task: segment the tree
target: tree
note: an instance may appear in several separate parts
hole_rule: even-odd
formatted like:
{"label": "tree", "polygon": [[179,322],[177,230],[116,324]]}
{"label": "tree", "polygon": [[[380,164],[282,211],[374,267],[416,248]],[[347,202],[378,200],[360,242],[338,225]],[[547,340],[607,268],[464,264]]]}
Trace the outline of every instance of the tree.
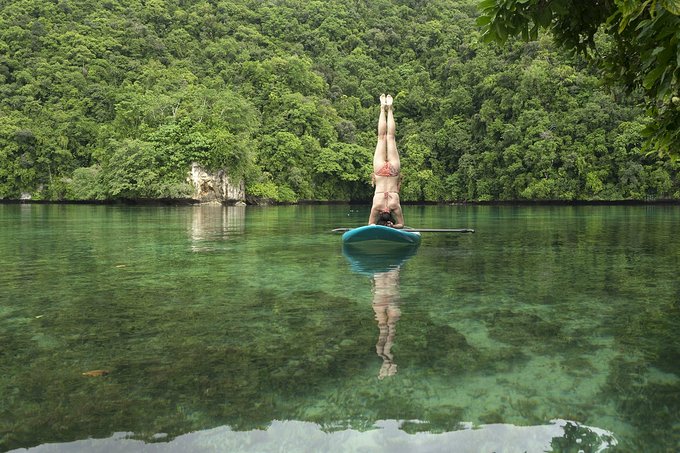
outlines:
{"label": "tree", "polygon": [[[483,0],[478,4],[482,14],[476,22],[483,28],[483,35],[486,41],[506,42],[509,37],[520,35],[525,41],[537,39],[539,29],[546,29],[551,31],[557,43],[567,49],[582,53],[593,60],[607,75],[609,79],[619,81],[630,91],[641,90],[645,96],[649,114],[653,120],[648,125],[645,131],[648,149],[677,158],[680,152],[680,0],[594,0],[586,2],[575,0]],[[601,30],[607,39],[598,37]]]}

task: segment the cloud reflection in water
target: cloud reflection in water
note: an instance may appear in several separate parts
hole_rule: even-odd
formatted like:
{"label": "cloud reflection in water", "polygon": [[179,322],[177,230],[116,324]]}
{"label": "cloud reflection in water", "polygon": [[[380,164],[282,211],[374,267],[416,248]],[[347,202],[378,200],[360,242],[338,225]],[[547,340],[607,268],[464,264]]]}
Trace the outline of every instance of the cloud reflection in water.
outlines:
{"label": "cloud reflection in water", "polygon": [[403,422],[395,420],[378,421],[373,430],[361,431],[350,429],[326,432],[318,424],[300,421],[273,421],[266,430],[234,431],[225,426],[184,434],[166,442],[161,441],[149,443],[132,438],[134,433],[117,433],[106,439],[90,439],[58,444],[46,444],[28,449],[13,450],[35,453],[122,452],[200,452],[204,451],[227,452],[320,452],[370,451],[375,452],[447,452],[451,453],[484,452],[525,452],[529,453],[551,451],[554,446],[565,446],[563,440],[568,437],[570,442],[588,451],[603,452],[618,443],[610,432],[564,420],[552,420],[550,424],[535,426],[518,426],[507,424],[488,424],[474,427],[470,424],[463,425],[460,430],[441,433],[418,432],[411,434],[401,429]]}

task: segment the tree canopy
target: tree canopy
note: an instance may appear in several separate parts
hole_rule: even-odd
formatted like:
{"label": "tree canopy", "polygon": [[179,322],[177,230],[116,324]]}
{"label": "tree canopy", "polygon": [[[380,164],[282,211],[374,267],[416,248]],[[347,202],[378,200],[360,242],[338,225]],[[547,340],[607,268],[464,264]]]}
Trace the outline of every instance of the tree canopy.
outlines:
{"label": "tree canopy", "polygon": [[[641,93],[603,87],[599,76],[582,56],[567,53],[531,27],[528,32],[536,41],[525,43],[508,36],[523,27],[502,5],[531,6],[567,4],[566,0],[483,2],[487,23],[504,31],[505,46],[483,44],[477,0],[394,0],[329,2],[294,0],[58,0],[0,0],[0,200],[28,194],[35,199],[106,199],[184,197],[191,192],[186,179],[192,161],[211,169],[226,168],[232,177],[245,179],[247,194],[288,202],[303,200],[369,200],[373,192],[370,181],[380,93],[393,93],[403,176],[403,201],[545,200],[599,200],[680,198],[677,163],[663,156],[641,154],[645,131],[657,127],[660,144],[675,115],[666,104],[658,104],[655,123],[649,121],[640,107]],[[669,93],[677,88],[677,74],[660,74],[647,84],[658,94],[667,83]],[[642,13],[622,30],[632,34],[642,20],[675,19],[667,8],[663,14]],[[583,14],[601,14],[594,24],[611,16],[613,4],[600,2],[598,8],[582,9]],[[611,37],[598,42],[598,51],[614,53],[626,50]],[[652,51],[654,61],[671,58],[663,47]],[[550,8],[550,23],[555,23],[559,10]]]}
{"label": "tree canopy", "polygon": [[595,0],[588,2],[573,0],[483,0],[479,4],[482,14],[476,22],[483,27],[484,38],[489,41],[505,42],[511,36],[521,36],[524,40],[537,39],[539,29],[547,29],[551,31],[557,43],[566,48],[593,57],[611,80],[622,84],[630,91],[640,90],[644,93],[652,121],[648,122],[644,132],[648,140],[648,149],[678,157],[680,148],[680,0]]}

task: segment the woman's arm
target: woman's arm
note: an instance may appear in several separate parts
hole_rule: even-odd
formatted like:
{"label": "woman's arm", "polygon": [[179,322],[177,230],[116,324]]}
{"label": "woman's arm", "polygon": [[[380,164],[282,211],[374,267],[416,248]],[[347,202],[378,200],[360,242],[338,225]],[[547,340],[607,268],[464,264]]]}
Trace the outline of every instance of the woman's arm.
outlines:
{"label": "woman's arm", "polygon": [[394,228],[401,229],[404,227],[404,220],[403,213],[401,207],[402,206],[398,206],[394,209],[393,213],[396,223],[392,225]]}
{"label": "woman's arm", "polygon": [[369,214],[368,225],[375,225],[377,221],[378,212],[380,212],[377,209],[373,208],[371,208],[371,210]]}

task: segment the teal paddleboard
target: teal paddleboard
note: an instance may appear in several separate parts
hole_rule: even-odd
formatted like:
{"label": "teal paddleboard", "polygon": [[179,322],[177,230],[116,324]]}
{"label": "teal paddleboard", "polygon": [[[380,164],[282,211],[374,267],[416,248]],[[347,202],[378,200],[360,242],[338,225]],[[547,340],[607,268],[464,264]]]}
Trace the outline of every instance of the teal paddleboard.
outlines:
{"label": "teal paddleboard", "polygon": [[394,245],[402,244],[403,245],[414,245],[420,243],[421,237],[419,232],[408,231],[380,225],[367,225],[349,230],[342,235],[343,244],[359,244],[366,245],[371,244],[373,240],[377,243],[390,243]]}

